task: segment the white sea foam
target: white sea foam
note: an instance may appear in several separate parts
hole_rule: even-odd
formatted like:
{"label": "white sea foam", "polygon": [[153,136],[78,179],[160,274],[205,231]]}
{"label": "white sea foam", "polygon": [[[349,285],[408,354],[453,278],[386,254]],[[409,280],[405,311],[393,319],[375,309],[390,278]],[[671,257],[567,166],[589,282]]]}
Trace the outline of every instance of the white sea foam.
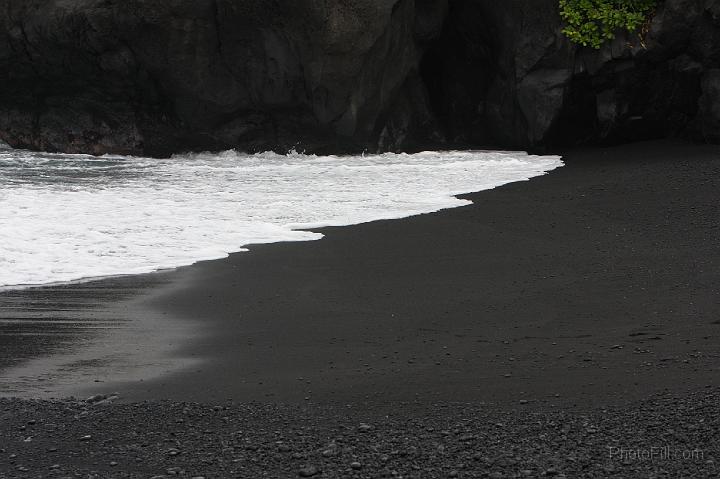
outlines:
{"label": "white sea foam", "polygon": [[191,264],[201,260],[221,258],[249,244],[320,239],[322,235],[298,229],[399,218],[468,204],[452,195],[493,188],[511,182],[530,179],[563,165],[558,156],[533,156],[517,152],[434,152],[356,156],[327,156],[225,153],[184,155],[164,160],[128,157],[43,154],[17,150],[0,150],[0,286],[45,284],[94,277],[141,273]]}

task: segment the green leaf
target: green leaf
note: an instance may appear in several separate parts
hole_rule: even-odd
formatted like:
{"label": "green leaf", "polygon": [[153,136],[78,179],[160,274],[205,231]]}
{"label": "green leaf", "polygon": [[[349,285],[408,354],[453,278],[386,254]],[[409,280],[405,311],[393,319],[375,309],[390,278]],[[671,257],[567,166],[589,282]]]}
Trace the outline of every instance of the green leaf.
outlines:
{"label": "green leaf", "polygon": [[632,32],[636,31],[650,18],[656,7],[659,0],[559,0],[560,15],[565,23],[563,33],[572,41],[581,45],[599,49],[605,41],[613,39],[617,31],[622,29]]}

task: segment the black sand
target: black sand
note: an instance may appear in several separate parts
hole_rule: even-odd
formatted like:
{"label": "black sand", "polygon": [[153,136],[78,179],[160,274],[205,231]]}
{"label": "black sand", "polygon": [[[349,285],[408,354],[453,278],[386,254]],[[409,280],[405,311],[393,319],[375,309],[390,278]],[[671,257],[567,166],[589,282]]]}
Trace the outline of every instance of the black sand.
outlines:
{"label": "black sand", "polygon": [[[152,283],[130,311],[134,316],[160,316],[192,324],[193,336],[174,354],[205,360],[193,367],[149,381],[117,382],[110,367],[98,383],[86,382],[63,389],[78,394],[118,391],[124,401],[152,400],[151,405],[111,405],[98,410],[98,421],[111,423],[112,434],[124,446],[132,442],[127,435],[159,410],[166,411],[175,435],[189,434],[188,444],[205,444],[196,429],[215,427],[175,423],[182,406],[153,402],[159,399],[215,404],[258,402],[250,407],[259,424],[275,415],[285,420],[274,429],[289,434],[306,424],[315,451],[338,431],[328,429],[349,403],[360,419],[377,414],[440,426],[472,419],[472,435],[485,434],[467,452],[468,457],[497,446],[544,434],[527,432],[533,414],[596,431],[548,445],[543,454],[526,444],[513,454],[540,461],[531,467],[520,459],[495,471],[505,474],[553,475],[556,467],[577,478],[579,455],[589,477],[636,477],[692,475],[706,478],[718,445],[714,434],[692,435],[718,419],[716,401],[702,391],[715,391],[720,381],[720,307],[717,284],[720,277],[720,148],[669,141],[572,152],[566,156],[567,166],[546,176],[471,195],[475,205],[407,219],[323,230],[327,237],[319,242],[253,246],[249,252],[167,273],[137,278]],[[666,461],[635,468],[639,462],[614,462],[612,474],[602,462],[608,442],[632,440],[650,448],[668,435],[674,447],[701,449],[707,454],[702,462]],[[403,477],[447,477],[453,471],[470,478],[492,473],[494,465],[453,453],[451,458],[425,455],[395,467]],[[270,436],[262,436],[263,447],[241,461],[260,461],[270,478],[296,475],[301,465],[290,458],[275,458]],[[333,466],[324,465],[325,477],[381,477],[393,469],[380,466],[345,472],[350,456]],[[6,412],[25,408],[40,418],[63,406],[58,404],[5,402]],[[88,450],[70,446],[77,454],[69,470],[93,471]],[[112,318],[129,314],[126,301],[101,303]],[[414,433],[410,426],[394,425],[385,440]],[[75,420],[81,407],[71,404],[66,426],[79,435]],[[420,448],[439,448],[435,434],[419,435]],[[17,474],[18,461],[4,464],[0,455],[0,473]],[[653,431],[645,442],[632,436],[632,427]],[[239,465],[237,477],[259,477],[257,470]],[[139,414],[128,422],[116,421],[132,407]],[[141,462],[122,465],[145,478]],[[229,422],[241,429],[243,405]],[[21,434],[4,430],[1,439],[15,442]],[[509,426],[490,434],[488,426],[503,421]],[[225,477],[221,470],[207,466],[213,477]],[[601,418],[608,422],[596,428],[586,425]],[[111,456],[92,458],[102,466]],[[456,411],[449,404],[466,403]],[[585,440],[597,432],[602,439]]]}
{"label": "black sand", "polygon": [[684,145],[667,142],[569,154],[566,167],[543,177],[468,196],[476,205],[407,219],[323,230],[327,237],[317,242],[256,246],[225,261],[207,262],[175,273],[174,287],[149,304],[161,312],[196,320],[209,335],[188,345],[186,353],[210,359],[200,368],[132,389],[131,397],[206,400],[334,401],[451,400],[485,400],[514,403],[522,398],[545,403],[587,403],[642,398],[651,391],[717,384],[720,347],[720,268],[720,148]]}

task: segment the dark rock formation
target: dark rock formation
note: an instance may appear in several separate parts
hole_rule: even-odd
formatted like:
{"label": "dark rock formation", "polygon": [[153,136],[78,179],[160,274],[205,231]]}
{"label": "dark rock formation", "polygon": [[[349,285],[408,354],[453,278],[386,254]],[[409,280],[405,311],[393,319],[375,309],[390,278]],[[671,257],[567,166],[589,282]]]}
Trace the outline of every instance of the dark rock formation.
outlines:
{"label": "dark rock formation", "polygon": [[300,148],[338,150],[372,148],[381,136],[386,147],[402,148],[413,140],[405,137],[415,129],[424,133],[433,128],[417,69],[423,46],[437,37],[442,27],[446,2],[437,0],[334,0],[322,3],[312,0],[129,0],[0,0],[0,71],[7,72],[0,77],[0,137],[12,145],[40,149],[99,153],[109,151],[161,155],[184,149],[220,149],[234,147],[252,150]]}
{"label": "dark rock formation", "polygon": [[523,147],[599,141],[614,142],[682,135],[711,140],[719,138],[720,98],[717,69],[720,64],[720,0],[666,0],[661,3],[644,38],[634,35],[622,35],[599,50],[574,46],[561,33],[561,21],[557,13],[557,0],[521,0],[506,2],[487,0],[459,0],[452,2],[445,31],[424,59],[423,73],[427,79],[434,109],[446,127],[449,138],[470,143],[487,142],[513,147]]}
{"label": "dark rock formation", "polygon": [[680,135],[715,141],[719,138],[720,98],[717,69],[720,64],[720,0],[664,0],[660,5],[644,39],[636,35],[621,35],[598,51],[573,45],[562,35],[556,0],[521,0],[510,2],[496,2],[492,0],[461,0],[451,3],[448,26],[436,47],[434,64],[425,68],[424,72],[441,71],[442,78],[432,86],[433,104],[452,138],[473,143],[488,142],[506,146],[522,147],[599,141],[618,142]]}
{"label": "dark rock formation", "polygon": [[665,0],[654,17],[646,39],[622,35],[599,51],[574,46],[562,35],[556,0],[327,0],[123,0],[0,0],[0,109],[0,138],[12,146],[73,152],[110,152],[161,155],[188,149],[300,150],[317,151],[397,150],[460,145],[527,148],[548,145],[598,141],[613,142],[678,135],[720,142],[720,0]]}

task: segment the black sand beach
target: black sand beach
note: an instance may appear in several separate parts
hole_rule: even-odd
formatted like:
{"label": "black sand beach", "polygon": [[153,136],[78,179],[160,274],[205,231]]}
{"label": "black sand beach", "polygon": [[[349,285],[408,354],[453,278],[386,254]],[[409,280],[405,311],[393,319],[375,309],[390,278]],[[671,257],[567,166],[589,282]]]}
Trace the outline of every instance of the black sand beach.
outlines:
{"label": "black sand beach", "polygon": [[[118,381],[111,364],[93,373],[92,357],[61,388],[47,390],[79,395],[119,393],[121,404],[0,401],[0,477],[43,477],[51,471],[97,477],[147,477],[180,473],[213,477],[296,477],[305,465],[314,465],[320,477],[405,477],[552,477],[710,477],[720,445],[717,441],[720,332],[718,285],[720,278],[720,147],[668,141],[568,152],[565,167],[539,178],[467,196],[475,205],[406,219],[322,230],[326,237],[316,242],[251,246],[250,252],[165,273],[72,286],[75,295],[103,284],[108,294],[72,311],[73,322],[112,318],[142,323],[144,318],[164,318],[160,324],[182,324],[169,345],[159,327],[149,328],[140,354],[192,366],[143,380]],[[608,446],[627,443],[639,447],[669,446],[703,452],[702,460],[622,461],[608,456]],[[29,309],[42,290],[0,293],[4,311]],[[0,372],[0,384],[21,384],[11,375],[30,372],[18,365]],[[158,421],[156,437],[140,440],[135,433]],[[79,347],[71,326],[61,350]],[[370,435],[356,429],[364,420],[377,425]],[[340,444],[338,453],[322,455],[332,441]],[[52,290],[58,305],[65,304],[61,287]],[[131,355],[131,345],[124,344],[117,354]],[[37,342],[39,353],[48,348],[45,340]],[[43,453],[55,447],[58,459]]]}
{"label": "black sand beach", "polygon": [[718,374],[719,301],[718,243],[714,239],[719,226],[720,149],[667,142],[569,154],[566,167],[541,177],[468,196],[475,205],[406,219],[322,230],[326,237],[322,241],[255,246],[224,261],[206,262],[168,275],[171,286],[146,305],[164,314],[195,320],[205,336],[188,344],[180,353],[209,359],[202,367],[129,389],[128,396],[139,399],[303,401],[406,401],[421,396],[429,400],[486,400],[512,404],[522,398],[542,403],[582,403],[643,397],[650,391],[715,384]]}

